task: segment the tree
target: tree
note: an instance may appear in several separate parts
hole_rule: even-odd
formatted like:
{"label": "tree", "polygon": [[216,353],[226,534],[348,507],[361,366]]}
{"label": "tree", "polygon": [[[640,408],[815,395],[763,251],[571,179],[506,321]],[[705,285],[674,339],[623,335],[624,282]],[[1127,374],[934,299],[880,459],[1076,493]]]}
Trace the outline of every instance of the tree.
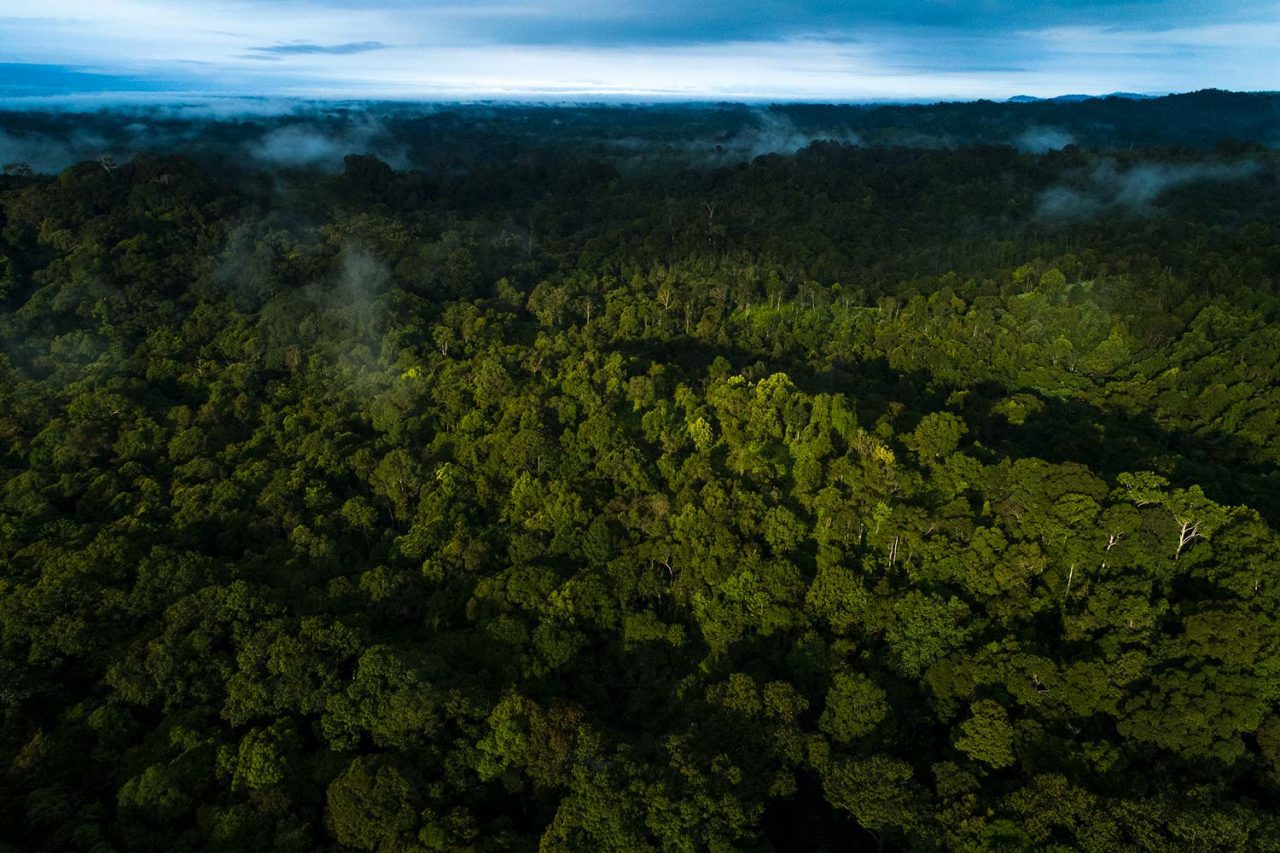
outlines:
{"label": "tree", "polygon": [[954,742],[956,747],[974,759],[997,769],[1011,766],[1016,761],[1013,749],[1013,729],[1009,723],[1007,713],[999,703],[989,700],[980,700],[970,706],[971,717],[959,725],[959,735]]}
{"label": "tree", "polygon": [[847,744],[870,733],[888,715],[889,709],[885,692],[864,675],[853,673],[837,673],[828,692],[819,726],[836,741]]}
{"label": "tree", "polygon": [[418,824],[418,811],[415,785],[411,777],[392,760],[382,756],[365,756],[354,759],[344,772],[329,785],[326,800],[325,823],[339,843],[362,850],[391,851],[402,849],[411,843]]}

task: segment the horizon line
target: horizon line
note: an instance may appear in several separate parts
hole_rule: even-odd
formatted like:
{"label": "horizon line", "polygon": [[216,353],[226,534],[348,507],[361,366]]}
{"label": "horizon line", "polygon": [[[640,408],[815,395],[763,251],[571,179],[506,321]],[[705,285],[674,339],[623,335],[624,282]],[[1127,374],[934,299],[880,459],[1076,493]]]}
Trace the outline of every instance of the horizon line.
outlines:
{"label": "horizon line", "polygon": [[1115,91],[1094,93],[1066,92],[1054,96],[994,95],[970,98],[921,97],[917,98],[864,98],[800,97],[742,93],[697,95],[653,92],[601,93],[583,89],[560,92],[489,92],[464,94],[451,92],[411,96],[385,95],[356,96],[344,93],[322,94],[241,94],[182,90],[141,92],[133,90],[45,95],[0,95],[0,112],[48,111],[95,112],[117,108],[183,108],[235,103],[268,105],[364,106],[497,106],[558,107],[767,105],[877,106],[919,106],[986,103],[1021,106],[1069,101],[1118,99],[1138,102],[1206,93],[1255,96],[1278,95],[1280,90],[1233,90],[1210,86],[1198,89],[1151,92]]}

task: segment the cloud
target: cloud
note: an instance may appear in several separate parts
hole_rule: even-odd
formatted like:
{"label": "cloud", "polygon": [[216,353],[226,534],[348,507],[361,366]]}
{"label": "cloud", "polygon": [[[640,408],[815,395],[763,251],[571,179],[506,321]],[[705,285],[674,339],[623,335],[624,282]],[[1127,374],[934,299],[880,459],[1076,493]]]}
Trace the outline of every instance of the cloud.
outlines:
{"label": "cloud", "polygon": [[343,56],[385,50],[391,46],[377,40],[328,45],[299,42],[249,48],[249,54],[259,59],[277,59],[284,56],[319,54]]}
{"label": "cloud", "polygon": [[0,108],[34,112],[95,112],[107,110],[120,115],[135,116],[142,121],[169,119],[196,121],[209,120],[242,120],[252,118],[271,118],[292,115],[332,114],[334,110],[356,105],[333,101],[274,96],[252,96],[205,94],[171,90],[139,92],[103,91],[41,96],[0,97]]}
{"label": "cloud", "polygon": [[0,97],[15,97],[102,91],[108,89],[116,91],[151,91],[171,85],[172,81],[149,80],[129,75],[107,73],[89,68],[57,65],[0,62]]}
{"label": "cloud", "polygon": [[1012,0],[904,0],[892,4],[869,0],[611,0],[485,0],[427,3],[404,0],[284,0],[269,4],[240,0],[210,0],[181,4],[160,0],[44,0],[7,10],[0,18],[0,39],[7,61],[33,68],[20,95],[68,91],[51,68],[90,68],[107,76],[76,83],[110,92],[142,86],[211,94],[263,93],[282,96],[423,98],[579,94],[683,97],[841,100],[970,98],[1122,91],[1157,93],[1205,88],[1258,89],[1274,87],[1274,45],[1280,37],[1280,7],[1261,0],[1211,4],[1189,0],[1092,0],[1029,4]]}

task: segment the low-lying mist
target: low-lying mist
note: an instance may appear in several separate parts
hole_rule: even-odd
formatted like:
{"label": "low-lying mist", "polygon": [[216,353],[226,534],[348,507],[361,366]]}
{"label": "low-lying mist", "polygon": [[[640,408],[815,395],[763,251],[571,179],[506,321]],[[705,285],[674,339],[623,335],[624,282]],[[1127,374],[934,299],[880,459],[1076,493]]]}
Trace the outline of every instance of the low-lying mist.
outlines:
{"label": "low-lying mist", "polygon": [[1261,167],[1257,161],[1177,163],[1140,163],[1123,168],[1111,160],[1103,160],[1081,175],[1077,175],[1071,185],[1054,186],[1041,193],[1037,201],[1037,214],[1044,219],[1059,220],[1091,219],[1106,214],[1146,215],[1153,212],[1162,196],[1174,189],[1195,184],[1240,182],[1257,175]]}
{"label": "low-lying mist", "polygon": [[[1103,151],[1155,146],[1210,148],[1227,142],[1264,150],[1280,141],[1280,96],[1209,92],[1140,101],[1100,99],[1068,103],[948,103],[932,105],[730,104],[578,105],[318,102],[274,99],[194,99],[190,103],[113,105],[94,100],[66,102],[62,108],[0,112],[0,164],[24,164],[35,172],[54,173],[78,161],[109,157],[121,162],[143,152],[187,155],[203,162],[243,170],[337,172],[349,154],[373,155],[397,169],[465,170],[525,155],[590,156],[620,167],[673,166],[703,169],[737,165],[767,154],[791,155],[820,139],[855,145],[952,148],[970,145],[1007,145],[1029,155],[1050,154],[1071,146]],[[1048,214],[1071,207],[1142,206],[1161,192],[1142,188],[1212,178],[1136,173],[1112,197],[1098,188],[1122,179],[1099,174],[1095,187],[1076,188],[1084,197],[1049,196],[1042,205]]]}

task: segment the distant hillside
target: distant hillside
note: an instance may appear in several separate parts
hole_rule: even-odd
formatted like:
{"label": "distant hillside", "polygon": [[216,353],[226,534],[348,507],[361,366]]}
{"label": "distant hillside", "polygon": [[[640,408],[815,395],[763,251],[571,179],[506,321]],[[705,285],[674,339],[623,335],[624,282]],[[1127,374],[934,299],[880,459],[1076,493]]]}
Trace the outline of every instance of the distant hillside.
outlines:
{"label": "distant hillside", "polygon": [[1104,148],[1157,145],[1207,148],[1226,141],[1250,142],[1273,148],[1280,144],[1280,93],[1241,93],[1206,90],[1149,99],[1121,93],[1101,98],[1066,96],[1049,100],[1019,99],[1002,103],[986,101],[924,105],[898,105],[869,108],[809,105],[785,107],[786,114],[804,128],[844,123],[868,144],[1022,144],[1028,134],[1052,127],[1080,146]]}

